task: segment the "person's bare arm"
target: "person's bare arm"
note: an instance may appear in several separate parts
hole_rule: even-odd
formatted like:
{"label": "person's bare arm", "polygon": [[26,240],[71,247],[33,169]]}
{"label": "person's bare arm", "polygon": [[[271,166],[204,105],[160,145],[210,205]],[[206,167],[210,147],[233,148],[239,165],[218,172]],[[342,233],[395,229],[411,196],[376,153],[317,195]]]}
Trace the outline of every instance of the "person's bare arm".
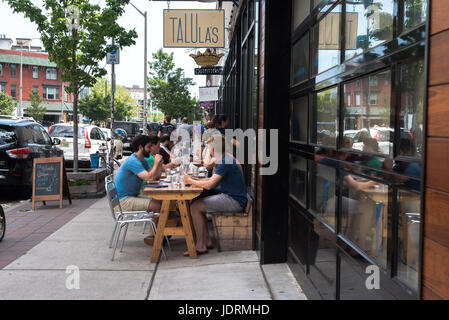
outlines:
{"label": "person's bare arm", "polygon": [[148,181],[152,181],[157,180],[160,178],[161,174],[161,168],[162,158],[159,154],[154,156],[154,164],[150,171],[144,171],[138,174],[138,177],[143,180]]}
{"label": "person's bare arm", "polygon": [[216,188],[219,184],[222,178],[222,176],[215,174],[210,178],[207,179],[197,180],[192,179],[189,175],[184,173],[184,179],[185,183],[194,185],[195,186],[200,187],[204,189],[209,190]]}

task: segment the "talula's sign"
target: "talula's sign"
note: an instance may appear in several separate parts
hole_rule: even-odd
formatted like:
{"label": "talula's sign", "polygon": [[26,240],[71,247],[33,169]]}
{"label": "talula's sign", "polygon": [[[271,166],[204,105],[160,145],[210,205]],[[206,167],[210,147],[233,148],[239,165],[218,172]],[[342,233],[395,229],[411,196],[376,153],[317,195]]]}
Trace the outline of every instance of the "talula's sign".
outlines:
{"label": "talula's sign", "polygon": [[164,47],[172,47],[189,48],[193,47],[204,48],[210,47],[217,48],[224,48],[225,37],[224,28],[225,21],[224,10],[180,10],[166,9],[164,12]]}

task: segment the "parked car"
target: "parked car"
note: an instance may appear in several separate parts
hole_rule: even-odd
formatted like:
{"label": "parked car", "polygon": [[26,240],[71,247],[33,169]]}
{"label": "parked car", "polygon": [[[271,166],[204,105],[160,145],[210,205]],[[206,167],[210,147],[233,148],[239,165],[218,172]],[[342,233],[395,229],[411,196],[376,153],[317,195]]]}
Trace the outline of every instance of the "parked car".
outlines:
{"label": "parked car", "polygon": [[[80,167],[90,167],[90,155],[99,152],[100,146],[107,146],[107,140],[100,128],[94,125],[82,124],[78,124],[78,159]],[[65,159],[68,165],[71,166],[74,158],[73,153],[73,136],[74,134],[73,125],[64,123],[65,124],[54,124],[49,130],[50,137],[57,138],[61,141],[60,147],[64,152]]]}
{"label": "parked car", "polygon": [[393,152],[393,142],[389,140],[393,138],[394,129],[387,127],[372,127],[368,129],[364,128],[362,129],[354,135],[353,140],[353,149],[359,150],[363,150],[363,141],[366,136],[371,137],[377,140],[379,148],[379,153],[385,154],[389,154]]}
{"label": "parked car", "polygon": [[123,143],[120,136],[118,136],[115,132],[111,132],[111,130],[106,128],[101,128],[101,130],[105,136],[107,140],[108,149],[109,151],[111,147],[110,142],[110,140],[108,140],[113,138],[114,142],[114,157],[120,159],[123,157]]}
{"label": "parked car", "polygon": [[4,116],[0,116],[0,193],[4,190],[18,189],[23,193],[31,193],[32,186],[33,166],[33,158],[39,158],[58,157],[63,155],[63,152],[52,139],[46,131],[43,126],[33,120],[22,118]]}
{"label": "parked car", "polygon": [[160,124],[157,122],[150,122],[152,123],[148,123],[148,131],[149,135],[157,135],[160,128]]}
{"label": "parked car", "polygon": [[125,142],[127,139],[127,134],[125,130],[120,128],[115,128],[117,129],[114,129],[115,134],[120,138],[122,142]]}
{"label": "parked car", "polygon": [[123,141],[124,144],[123,149],[126,153],[127,152],[131,153],[131,143],[135,136],[140,134],[140,127],[138,123],[137,122],[119,121],[114,121],[113,128],[120,128],[125,130],[127,134],[127,136],[126,141]]}
{"label": "parked car", "polygon": [[2,241],[5,234],[6,228],[6,220],[5,216],[4,211],[1,205],[0,206],[0,241]]}
{"label": "parked car", "polygon": [[360,131],[358,130],[345,130],[343,134],[345,135],[343,136],[347,136],[351,138],[355,138],[353,137]]}

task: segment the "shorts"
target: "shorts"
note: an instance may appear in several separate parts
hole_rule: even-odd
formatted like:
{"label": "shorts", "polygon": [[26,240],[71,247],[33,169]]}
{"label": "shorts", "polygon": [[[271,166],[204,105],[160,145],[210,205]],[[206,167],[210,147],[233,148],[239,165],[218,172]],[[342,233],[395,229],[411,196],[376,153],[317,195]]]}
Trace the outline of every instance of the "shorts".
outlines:
{"label": "shorts", "polygon": [[150,197],[142,196],[135,197],[129,196],[126,197],[119,200],[122,211],[148,211],[149,206],[152,199]]}
{"label": "shorts", "polygon": [[207,213],[220,212],[241,212],[244,210],[237,201],[230,196],[223,193],[217,194],[199,199],[204,203]]}

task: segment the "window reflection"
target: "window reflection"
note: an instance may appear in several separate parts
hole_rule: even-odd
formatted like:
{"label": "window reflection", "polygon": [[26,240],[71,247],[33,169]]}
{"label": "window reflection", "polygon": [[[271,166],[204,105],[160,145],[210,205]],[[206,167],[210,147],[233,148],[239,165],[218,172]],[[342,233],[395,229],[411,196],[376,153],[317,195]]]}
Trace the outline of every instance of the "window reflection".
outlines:
{"label": "window reflection", "polygon": [[393,16],[394,0],[354,0],[346,3],[346,41],[345,60],[349,59],[361,53],[366,49],[371,48],[387,40],[392,39],[393,31]]}
{"label": "window reflection", "polygon": [[309,15],[310,9],[310,1],[297,0],[293,0],[292,7],[293,14],[292,23],[292,31],[294,31],[305,19]]}
{"label": "window reflection", "polygon": [[424,63],[422,59],[418,61],[401,66],[400,71],[400,84],[401,94],[400,117],[401,132],[400,141],[400,152],[402,156],[422,157],[423,140],[423,117],[424,95]]}
{"label": "window reflection", "polygon": [[312,123],[311,142],[316,144],[334,147],[336,146],[338,115],[338,101],[337,88],[336,87],[319,92],[314,96],[313,118]]}
{"label": "window reflection", "polygon": [[403,190],[399,190],[398,194],[399,208],[399,215],[398,244],[399,252],[397,270],[397,278],[404,283],[410,288],[417,292],[418,288],[418,273],[419,251],[420,228],[421,218],[421,205],[420,194]]}
{"label": "window reflection", "polygon": [[316,74],[320,73],[339,64],[340,62],[340,29],[341,5],[339,5],[329,13],[317,24],[313,28],[313,50],[314,58],[313,73]]}
{"label": "window reflection", "polygon": [[307,160],[304,158],[290,153],[290,173],[289,177],[290,181],[290,194],[295,198],[305,207],[307,207],[306,202],[306,197],[307,175]]}
{"label": "window reflection", "polygon": [[312,162],[312,175],[311,177],[312,181],[311,208],[316,214],[328,222],[329,225],[335,229],[336,225],[335,220],[335,191],[336,171],[335,167],[339,162],[329,158],[323,158],[320,163]]}
{"label": "window reflection", "polygon": [[352,149],[390,155],[393,149],[392,143],[394,130],[390,124],[390,101],[391,87],[390,83],[391,73],[389,69],[380,73],[350,82],[344,85],[345,105],[344,128],[344,136],[352,138]]}
{"label": "window reflection", "polygon": [[291,85],[301,82],[309,78],[308,70],[309,60],[309,34],[308,32],[293,46],[292,55],[292,66]]}
{"label": "window reflection", "polygon": [[427,1],[425,0],[404,0],[404,29],[412,28],[426,21]]}
{"label": "window reflection", "polygon": [[304,96],[299,98],[292,101],[291,104],[291,128],[290,126],[291,133],[290,137],[292,141],[296,141],[307,142],[308,105],[308,96]]}
{"label": "window reflection", "polygon": [[343,178],[342,203],[342,211],[341,232],[345,237],[378,262],[381,267],[386,268],[387,250],[387,223],[389,203],[390,202],[388,185],[378,183],[372,180],[368,180],[355,175],[351,175],[342,170]]}

